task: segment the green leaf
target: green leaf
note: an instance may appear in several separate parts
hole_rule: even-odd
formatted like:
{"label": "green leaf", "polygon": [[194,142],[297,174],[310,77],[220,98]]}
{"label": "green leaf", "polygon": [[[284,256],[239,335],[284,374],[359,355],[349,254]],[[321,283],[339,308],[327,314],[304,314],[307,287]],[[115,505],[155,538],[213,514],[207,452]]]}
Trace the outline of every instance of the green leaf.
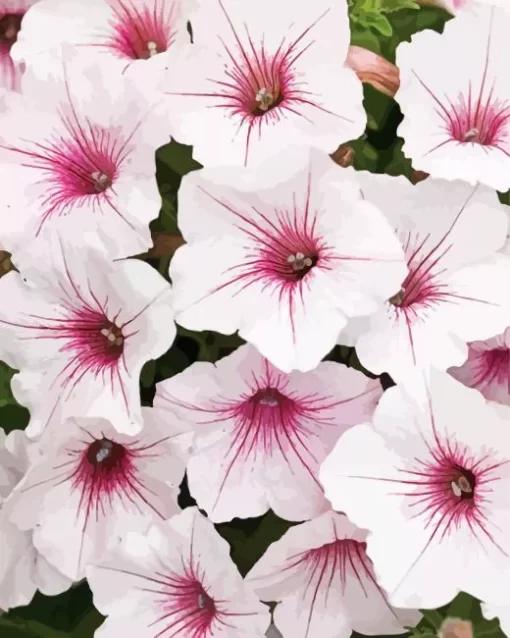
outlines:
{"label": "green leaf", "polygon": [[470,620],[475,607],[480,608],[479,602],[467,593],[461,592],[455,598],[447,607],[447,616],[466,620]]}
{"label": "green leaf", "polygon": [[391,24],[387,18],[381,13],[368,13],[363,15],[360,19],[360,23],[364,26],[374,29],[382,35],[387,37],[391,36],[393,32]]}
{"label": "green leaf", "polygon": [[381,12],[390,13],[404,9],[410,9],[419,10],[420,6],[413,0],[382,0]]}
{"label": "green leaf", "polygon": [[504,193],[500,192],[497,193],[498,195],[499,202],[505,205],[510,206],[510,190]]}
{"label": "green leaf", "polygon": [[258,527],[249,535],[234,526],[234,522],[216,526],[217,530],[222,536],[231,545],[231,555],[241,574],[245,576],[252,567],[262,556],[270,544],[280,539],[288,529],[296,524],[281,519],[270,511],[259,520]]}
{"label": "green leaf", "polygon": [[30,414],[27,408],[24,407],[17,404],[8,404],[0,408],[0,426],[8,433],[13,430],[26,428],[30,419]]}
{"label": "green leaf", "polygon": [[29,606],[14,608],[6,614],[0,617],[0,636],[10,637],[11,633],[2,632],[2,627],[8,627],[13,636],[32,638],[93,638],[94,631],[103,622],[103,617],[94,608],[92,602],[92,595],[87,583],[84,582],[57,596],[45,596],[38,591]]}
{"label": "green leaf", "polygon": [[11,388],[11,381],[16,371],[3,362],[0,361],[0,407],[11,404],[15,404],[17,403],[12,393]]}
{"label": "green leaf", "polygon": [[380,55],[382,54],[381,47],[381,43],[378,37],[370,29],[362,27],[362,26],[356,23],[351,23],[351,45],[361,47]]}
{"label": "green leaf", "polygon": [[157,158],[161,161],[172,171],[181,177],[192,171],[202,168],[202,165],[195,161],[192,156],[192,147],[187,145],[181,144],[173,140],[168,144],[157,149]]}
{"label": "green leaf", "polygon": [[153,384],[155,379],[156,371],[156,360],[150,360],[146,362],[141,371],[140,378],[140,382],[143,388],[150,388]]}

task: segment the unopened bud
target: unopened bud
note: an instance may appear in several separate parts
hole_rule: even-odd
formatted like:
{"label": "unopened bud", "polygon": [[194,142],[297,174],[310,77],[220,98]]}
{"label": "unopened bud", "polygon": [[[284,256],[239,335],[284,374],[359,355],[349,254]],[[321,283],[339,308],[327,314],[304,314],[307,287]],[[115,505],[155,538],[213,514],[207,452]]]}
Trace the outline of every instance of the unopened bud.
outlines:
{"label": "unopened bud", "polygon": [[331,154],[331,157],[335,163],[344,168],[352,166],[354,161],[355,156],[355,152],[353,148],[346,144],[341,144],[335,152]]}
{"label": "unopened bud", "polygon": [[473,638],[473,627],[471,622],[456,618],[446,618],[442,624],[438,632],[438,638]]}
{"label": "unopened bud", "polygon": [[414,170],[411,176],[411,183],[415,185],[422,181],[423,181],[429,177],[429,174],[423,171],[418,170]]}

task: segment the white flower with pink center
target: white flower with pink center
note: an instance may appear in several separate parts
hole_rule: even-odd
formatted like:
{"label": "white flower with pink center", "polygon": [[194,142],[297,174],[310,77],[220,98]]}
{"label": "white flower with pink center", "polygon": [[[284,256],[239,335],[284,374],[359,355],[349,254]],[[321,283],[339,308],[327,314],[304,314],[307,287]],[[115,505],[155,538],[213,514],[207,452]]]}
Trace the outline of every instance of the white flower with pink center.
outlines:
{"label": "white flower with pink center", "polygon": [[38,588],[46,595],[56,595],[68,589],[72,582],[49,564],[34,547],[31,531],[22,531],[9,521],[4,511],[13,490],[28,470],[30,462],[30,444],[24,432],[15,429],[8,436],[0,427],[0,610],[6,611],[10,608],[29,604]]}
{"label": "white flower with pink center", "polygon": [[[349,331],[362,365],[376,374],[388,372],[396,382],[405,379],[411,370],[447,369],[453,365],[461,365],[467,357],[467,343],[491,337],[507,327],[510,314],[510,261],[508,256],[497,253],[506,241],[508,217],[495,192],[483,186],[474,187],[465,183],[428,179],[414,186],[404,178],[358,173],[358,179],[364,196],[381,209],[395,229],[404,250],[409,272],[400,290],[389,299],[380,310],[369,317],[351,321]],[[341,333],[339,341],[345,341]]]}
{"label": "white flower with pink center", "polygon": [[388,602],[385,594],[377,582],[371,562],[366,553],[366,531],[358,529],[342,514],[328,512],[315,519],[292,528],[279,540],[271,544],[263,556],[247,575],[246,580],[263,601],[278,602],[273,614],[275,624],[283,636],[298,638],[349,638],[353,631],[366,635],[402,634],[406,632],[405,627],[416,625],[422,616],[416,611],[393,609]]}
{"label": "white flower with pink center", "polygon": [[239,331],[240,337],[253,344],[277,367],[284,371],[313,369],[332,348],[348,317],[371,314],[399,289],[406,273],[402,249],[391,227],[374,205],[362,199],[356,183],[326,155],[316,151],[295,150],[281,155],[260,169],[204,169],[185,176],[179,192],[179,227],[188,244],[178,249],[171,262],[170,273],[175,292],[176,320],[184,327],[193,330],[212,330],[227,334]]}
{"label": "white flower with pink center", "polygon": [[510,451],[508,443],[508,415],[502,416],[495,405],[487,402],[481,394],[460,384],[445,372],[432,372],[426,388],[414,378],[410,385],[394,387],[384,393],[375,412],[372,423],[360,424],[346,432],[321,467],[320,479],[334,508],[345,513],[357,525],[370,531],[367,541],[367,553],[373,563],[380,585],[387,591],[390,602],[397,607],[433,609],[447,604],[461,590],[481,600],[497,600],[508,591],[510,580]]}
{"label": "white flower with pink center", "polygon": [[186,448],[191,443],[185,427],[170,421],[159,427],[151,408],[143,408],[144,431],[135,437],[119,434],[110,422],[103,419],[71,419],[49,427],[37,443],[39,456],[33,459],[26,475],[17,486],[7,506],[8,518],[22,530],[33,530],[33,541],[38,551],[54,566],[71,579],[78,580],[84,577],[86,565],[95,561],[128,530],[144,531],[156,520],[166,520],[179,511],[177,498],[185,470]]}
{"label": "white flower with pink center", "polygon": [[168,78],[161,86],[169,96],[173,134],[179,142],[193,145],[195,159],[206,166],[241,165],[259,165],[286,148],[289,142],[314,146],[328,153],[333,153],[341,143],[360,136],[365,129],[366,117],[362,104],[362,85],[352,70],[344,68],[350,37],[346,3],[324,0],[298,5],[292,0],[279,0],[277,7],[272,0],[259,0],[256,4],[233,0],[211,0],[203,3],[192,17],[193,44],[168,56]]}
{"label": "white flower with pink center", "polygon": [[506,329],[504,333],[485,341],[476,341],[469,344],[469,351],[467,360],[462,366],[449,368],[450,374],[465,385],[478,390],[489,400],[510,406],[510,329]]}
{"label": "white flower with pink center", "polygon": [[188,14],[193,4],[193,0],[91,0],[85,3],[80,0],[43,0],[27,14],[16,44],[12,49],[12,56],[42,77],[59,61],[62,46],[73,45],[85,56],[96,61],[100,65],[106,62],[115,62],[119,73],[134,73],[138,82],[148,79],[156,86],[167,63],[164,53],[191,41],[187,26]]}
{"label": "white flower with pink center", "polygon": [[0,308],[0,358],[21,372],[12,379],[12,388],[18,401],[30,409],[31,417],[27,430],[28,436],[36,436],[53,420],[60,422],[70,416],[95,416],[110,419],[119,432],[134,433],[141,430],[139,382],[140,370],[147,360],[158,358],[171,346],[176,333],[172,310],[170,285],[150,266],[139,260],[108,261],[100,254],[83,247],[74,251],[57,247],[54,252],[35,252],[32,247],[28,254],[16,262],[22,273],[11,271],[0,279],[0,291],[9,301]]}
{"label": "white flower with pink center", "polygon": [[402,149],[412,159],[414,167],[427,172],[433,176],[452,180],[461,179],[473,184],[480,182],[501,191],[510,189],[510,79],[507,72],[506,60],[510,54],[508,31],[510,27],[510,13],[496,7],[475,5],[468,11],[459,12],[458,16],[446,24],[443,35],[429,30],[415,34],[411,43],[402,43],[397,50],[397,65],[400,70],[400,88],[395,97],[405,115],[397,133],[406,140]]}
{"label": "white flower with pink center", "polygon": [[113,258],[143,254],[152,244],[148,223],[159,215],[161,201],[155,177],[155,150],[167,141],[165,120],[160,120],[164,110],[140,93],[134,83],[126,77],[114,73],[110,64],[90,65],[77,55],[55,65],[54,72],[43,81],[26,71],[23,77],[23,96],[13,92],[4,97],[0,138],[0,167],[3,182],[10,185],[0,193],[0,215],[3,243],[12,254],[31,240],[40,238],[43,242],[46,234],[57,234],[79,246],[84,239],[101,247]]}
{"label": "white flower with pink center", "polygon": [[311,372],[285,374],[276,369],[251,346],[246,345],[214,364],[200,362],[194,364],[182,373],[158,384],[154,404],[163,420],[168,409],[171,418],[191,423],[194,431],[193,453],[187,465],[188,486],[199,506],[215,522],[229,521],[235,517],[246,518],[262,515],[270,509],[283,519],[300,521],[310,518],[330,509],[318,480],[319,467],[342,433],[351,426],[370,417],[382,393],[380,383],[355,370],[333,362],[324,362]]}
{"label": "white flower with pink center", "polygon": [[15,62],[12,57],[12,49],[17,40],[24,17],[27,11],[38,0],[0,0],[0,89],[14,90],[19,91],[21,83],[22,69],[21,65]]}
{"label": "white flower with pink center", "polygon": [[124,542],[100,563],[87,569],[87,579],[94,596],[94,604],[100,612],[108,617],[96,633],[97,638],[117,638],[124,635],[142,638],[249,638],[263,637],[270,623],[270,612],[257,598],[249,586],[244,582],[231,558],[229,544],[218,535],[211,523],[194,508],[189,508],[167,522],[155,525],[144,535],[128,534]]}

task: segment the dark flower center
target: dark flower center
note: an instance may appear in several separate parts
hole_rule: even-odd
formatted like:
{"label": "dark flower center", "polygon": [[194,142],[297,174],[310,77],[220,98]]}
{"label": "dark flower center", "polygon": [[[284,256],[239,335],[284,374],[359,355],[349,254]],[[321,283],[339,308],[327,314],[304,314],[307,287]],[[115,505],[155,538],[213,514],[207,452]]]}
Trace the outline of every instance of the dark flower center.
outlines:
{"label": "dark flower center", "polygon": [[207,612],[210,614],[214,614],[216,610],[215,604],[212,598],[201,588],[201,590],[198,594],[197,599],[198,608]]}
{"label": "dark flower center", "polygon": [[121,329],[114,324],[109,321],[101,330],[101,335],[105,338],[106,342],[106,346],[109,352],[114,353],[120,355],[123,349],[124,339]]}
{"label": "dark flower center", "polygon": [[92,184],[93,192],[100,193],[105,191],[110,188],[113,182],[111,177],[105,173],[99,171],[95,171],[90,175]]}
{"label": "dark flower center", "polygon": [[7,14],[0,18],[0,44],[7,45],[9,49],[17,41],[17,37],[20,29],[23,16],[18,14]]}
{"label": "dark flower center", "polygon": [[104,472],[109,472],[113,470],[118,469],[121,465],[126,453],[124,446],[105,438],[94,441],[89,447],[86,454],[87,460],[91,466]]}
{"label": "dark flower center", "polygon": [[476,483],[476,477],[472,471],[462,468],[457,468],[450,484],[451,489],[456,498],[460,500],[469,500],[474,498]]}
{"label": "dark flower center", "polygon": [[261,116],[265,114],[278,106],[282,103],[284,98],[280,89],[277,85],[269,89],[264,87],[257,92],[255,96],[255,102],[252,109],[252,114],[256,116]]}
{"label": "dark flower center", "polygon": [[290,254],[287,258],[287,263],[289,268],[289,272],[292,276],[291,278],[295,280],[302,280],[310,270],[317,264],[318,258],[317,256],[312,254],[306,255],[300,252],[294,254]]}
{"label": "dark flower center", "polygon": [[264,388],[256,393],[252,398],[252,401],[260,405],[275,406],[280,405],[284,400],[285,402],[286,397],[280,393],[277,389],[273,388]]}

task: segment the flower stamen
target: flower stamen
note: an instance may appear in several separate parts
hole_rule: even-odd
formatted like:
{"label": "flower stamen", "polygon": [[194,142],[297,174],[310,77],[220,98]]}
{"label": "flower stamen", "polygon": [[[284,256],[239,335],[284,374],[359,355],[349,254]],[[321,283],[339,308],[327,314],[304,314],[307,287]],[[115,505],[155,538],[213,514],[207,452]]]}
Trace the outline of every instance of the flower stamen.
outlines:
{"label": "flower stamen", "polygon": [[464,134],[463,141],[465,142],[469,142],[480,143],[480,138],[479,140],[480,132],[476,127],[473,127]]}
{"label": "flower stamen", "polygon": [[288,256],[287,261],[291,265],[294,272],[302,271],[302,270],[311,268],[313,266],[313,262],[311,258],[305,256],[302,252],[298,252]]}
{"label": "flower stamen", "polygon": [[101,333],[107,340],[110,346],[115,346],[119,347],[123,345],[124,341],[124,338],[121,331],[118,327],[112,324],[107,327],[101,329]]}
{"label": "flower stamen", "polygon": [[266,88],[261,88],[256,95],[255,100],[259,104],[258,108],[263,111],[267,111],[270,107],[274,103],[275,99],[272,93],[268,92]]}
{"label": "flower stamen", "polygon": [[472,477],[468,476],[466,471],[459,474],[450,484],[453,493],[456,497],[461,499],[472,498],[474,497],[474,493],[475,481],[474,474]]}
{"label": "flower stamen", "polygon": [[106,174],[99,171],[95,171],[91,173],[92,180],[95,191],[99,193],[103,192],[109,188],[112,184],[111,178]]}
{"label": "flower stamen", "polygon": [[149,41],[147,44],[148,54],[150,58],[153,57],[158,54],[157,43],[153,41]]}

